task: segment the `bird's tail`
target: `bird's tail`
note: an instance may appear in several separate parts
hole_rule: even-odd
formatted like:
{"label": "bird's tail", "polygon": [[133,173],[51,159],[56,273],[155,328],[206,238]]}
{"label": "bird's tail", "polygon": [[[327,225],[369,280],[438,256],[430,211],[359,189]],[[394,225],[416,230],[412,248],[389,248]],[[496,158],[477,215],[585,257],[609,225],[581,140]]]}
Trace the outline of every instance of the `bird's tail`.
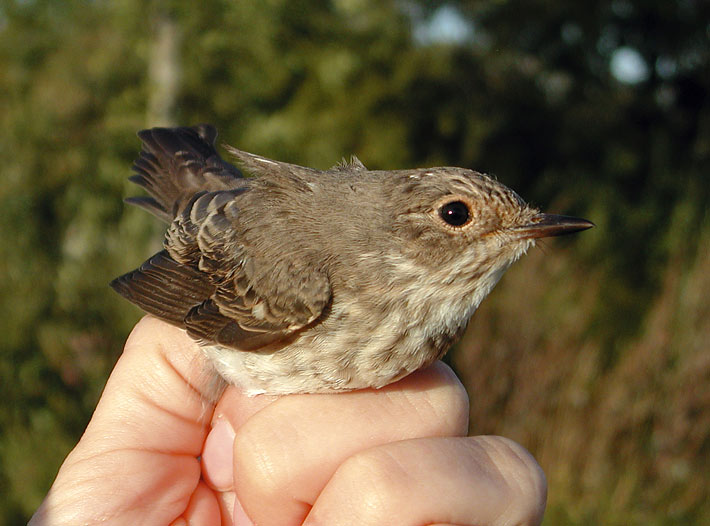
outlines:
{"label": "bird's tail", "polygon": [[217,135],[216,129],[207,123],[191,127],[155,128],[140,131],[138,135],[142,142],[142,150],[133,165],[134,175],[129,179],[146,190],[150,196],[128,197],[125,202],[142,207],[168,223],[178,214],[196,193],[235,189],[243,185],[242,174],[236,167],[223,160],[217,152],[214,145]]}

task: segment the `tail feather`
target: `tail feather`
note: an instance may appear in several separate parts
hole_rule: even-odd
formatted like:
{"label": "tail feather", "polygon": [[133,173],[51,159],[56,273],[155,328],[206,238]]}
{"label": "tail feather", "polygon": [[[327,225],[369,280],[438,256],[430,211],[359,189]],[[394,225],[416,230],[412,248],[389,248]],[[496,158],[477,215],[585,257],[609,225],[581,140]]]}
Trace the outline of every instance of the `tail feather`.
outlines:
{"label": "tail feather", "polygon": [[134,174],[129,180],[148,191],[149,197],[129,197],[125,202],[142,207],[166,222],[170,222],[182,209],[196,192],[228,190],[242,186],[242,174],[236,167],[225,161],[218,154],[214,146],[217,135],[216,129],[212,125],[203,124],[192,127],[154,128],[140,131],[138,135],[142,142],[142,150],[133,165]]}
{"label": "tail feather", "polygon": [[143,208],[152,214],[162,219],[168,223],[171,219],[171,214],[166,210],[154,199],[150,197],[141,196],[139,197],[130,197],[123,199],[126,203]]}

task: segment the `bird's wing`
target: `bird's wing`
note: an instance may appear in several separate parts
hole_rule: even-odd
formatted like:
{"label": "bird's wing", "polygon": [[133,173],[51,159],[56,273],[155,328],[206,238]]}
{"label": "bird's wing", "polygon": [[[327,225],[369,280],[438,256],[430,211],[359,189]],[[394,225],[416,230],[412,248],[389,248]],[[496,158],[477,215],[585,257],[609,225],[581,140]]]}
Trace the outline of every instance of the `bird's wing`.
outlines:
{"label": "bird's wing", "polygon": [[167,251],[163,250],[146,261],[138,268],[115,279],[110,283],[111,287],[124,297],[147,312],[170,323],[184,328],[184,318],[192,306],[202,303],[212,295],[216,288],[202,273],[189,266],[176,262]]}
{"label": "bird's wing", "polygon": [[216,151],[214,145],[217,135],[216,129],[212,125],[203,124],[192,127],[154,128],[140,131],[138,135],[142,141],[142,150],[133,165],[134,175],[129,179],[149,192],[150,197],[127,197],[126,202],[140,206],[167,222],[171,221],[184,207],[193,195],[201,191],[212,191],[227,190],[239,187],[243,181],[241,172],[234,166],[223,160]]}
{"label": "bird's wing", "polygon": [[247,253],[240,238],[239,217],[239,195],[250,190],[241,188],[227,191],[204,192],[193,197],[171,224],[166,237],[166,249],[149,260],[140,268],[115,280],[111,285],[122,295],[148,312],[183,327],[195,338],[241,350],[253,350],[286,338],[319,318],[331,300],[330,282],[324,273],[307,266],[299,266],[285,257],[276,261],[266,261]]}

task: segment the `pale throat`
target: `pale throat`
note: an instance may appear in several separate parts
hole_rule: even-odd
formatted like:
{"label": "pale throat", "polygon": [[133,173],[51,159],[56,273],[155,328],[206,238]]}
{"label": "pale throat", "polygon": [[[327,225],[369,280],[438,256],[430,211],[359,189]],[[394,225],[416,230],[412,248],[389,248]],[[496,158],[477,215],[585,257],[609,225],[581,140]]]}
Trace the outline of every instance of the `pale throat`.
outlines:
{"label": "pale throat", "polygon": [[456,267],[434,269],[417,264],[408,259],[393,257],[389,257],[389,263],[408,273],[413,278],[401,296],[407,305],[407,318],[423,320],[427,333],[445,332],[451,334],[459,334],[481,303],[496,285],[508,268],[534,244],[534,240],[529,239],[511,242],[501,238],[484,261],[476,261],[472,258]]}

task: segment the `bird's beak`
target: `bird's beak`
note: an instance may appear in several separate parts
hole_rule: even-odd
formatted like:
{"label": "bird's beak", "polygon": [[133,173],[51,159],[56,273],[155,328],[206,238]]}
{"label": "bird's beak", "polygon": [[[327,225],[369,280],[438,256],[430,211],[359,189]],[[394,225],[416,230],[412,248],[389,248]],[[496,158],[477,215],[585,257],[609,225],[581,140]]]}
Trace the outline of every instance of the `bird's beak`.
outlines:
{"label": "bird's beak", "polygon": [[530,222],[526,224],[513,229],[514,234],[521,239],[529,239],[558,236],[574,233],[594,227],[594,223],[584,219],[574,217],[559,215],[540,213],[535,216]]}

